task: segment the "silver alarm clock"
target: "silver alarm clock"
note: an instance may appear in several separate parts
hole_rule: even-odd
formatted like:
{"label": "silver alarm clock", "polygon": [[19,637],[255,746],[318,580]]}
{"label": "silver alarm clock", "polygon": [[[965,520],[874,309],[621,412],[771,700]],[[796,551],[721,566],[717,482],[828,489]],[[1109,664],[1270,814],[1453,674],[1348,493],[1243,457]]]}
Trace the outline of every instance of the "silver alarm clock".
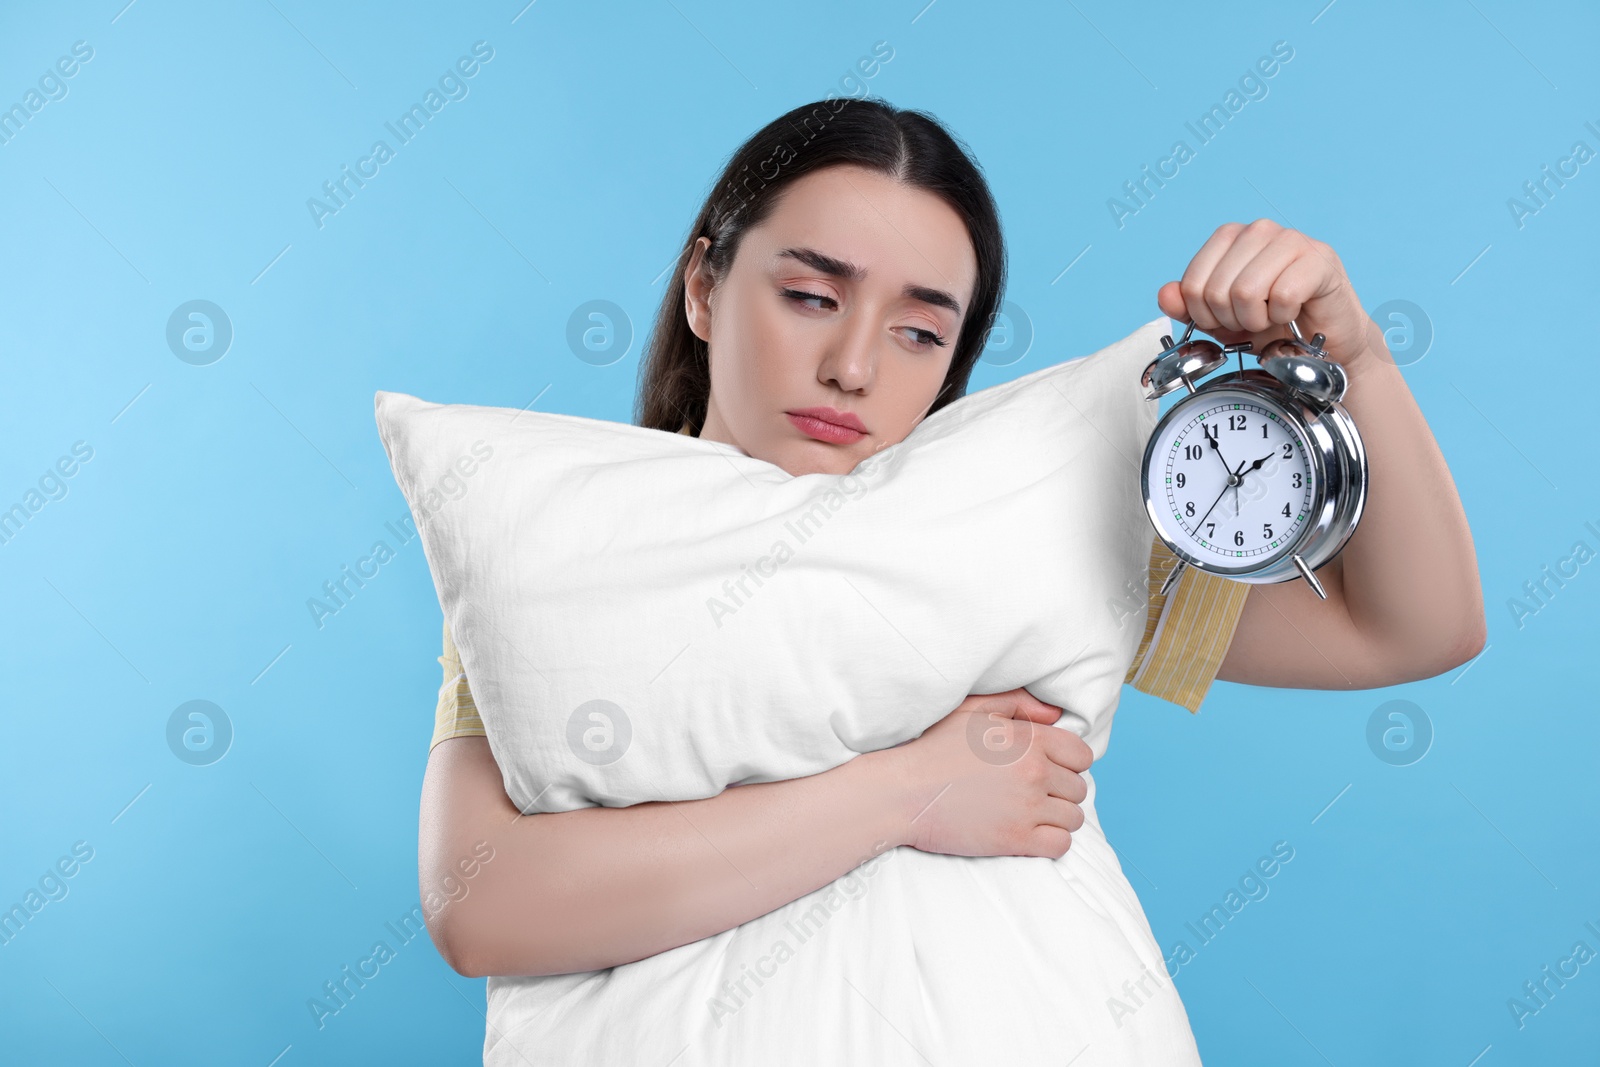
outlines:
{"label": "silver alarm clock", "polygon": [[[1368,482],[1367,456],[1354,422],[1340,403],[1349,385],[1343,367],[1329,359],[1320,333],[1307,342],[1295,322],[1288,323],[1292,336],[1270,342],[1255,357],[1260,367],[1245,369],[1243,359],[1251,343],[1223,346],[1206,339],[1191,339],[1196,327],[1191,320],[1179,342],[1163,335],[1162,349],[1140,376],[1152,402],[1182,386],[1189,392],[1161,417],[1145,447],[1140,474],[1146,510],[1158,536],[1179,560],[1161,587],[1164,594],[1188,566],[1247,584],[1270,584],[1303,577],[1324,601],[1327,595],[1313,572],[1337,555],[1355,529],[1364,507]],[[1197,386],[1195,382],[1226,364],[1231,353],[1239,356],[1239,368]]]}

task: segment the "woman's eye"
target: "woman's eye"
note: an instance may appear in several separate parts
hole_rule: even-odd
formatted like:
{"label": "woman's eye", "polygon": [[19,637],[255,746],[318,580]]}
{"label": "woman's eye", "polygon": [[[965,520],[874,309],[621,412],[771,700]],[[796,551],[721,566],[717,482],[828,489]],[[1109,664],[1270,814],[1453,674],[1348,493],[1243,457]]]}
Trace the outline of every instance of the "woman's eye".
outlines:
{"label": "woman's eye", "polygon": [[921,347],[944,346],[947,342],[942,336],[934,332],[915,327],[904,327],[914,335],[911,339]]}
{"label": "woman's eye", "polygon": [[[798,303],[804,304],[808,301],[824,301],[836,307],[836,302],[830,297],[787,288],[781,291],[788,298]],[[820,311],[821,308],[811,304],[805,304]]]}
{"label": "woman's eye", "polygon": [[[816,310],[823,310],[827,308],[837,308],[837,301],[830,296],[784,287],[780,291],[784,297],[794,302]],[[946,338],[933,331],[916,327],[908,326],[901,329],[909,331],[908,339],[920,348],[942,347],[947,344]]]}

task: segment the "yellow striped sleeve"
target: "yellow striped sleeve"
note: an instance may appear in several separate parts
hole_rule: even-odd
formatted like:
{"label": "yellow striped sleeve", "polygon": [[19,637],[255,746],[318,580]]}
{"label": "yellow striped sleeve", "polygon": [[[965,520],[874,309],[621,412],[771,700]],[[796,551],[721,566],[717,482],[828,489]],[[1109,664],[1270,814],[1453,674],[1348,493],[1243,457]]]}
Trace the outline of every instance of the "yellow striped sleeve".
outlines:
{"label": "yellow striped sleeve", "polygon": [[1178,560],[1159,538],[1153,539],[1148,574],[1149,603],[1145,631],[1124,681],[1141,691],[1197,712],[1227,653],[1251,586],[1188,567],[1165,597],[1158,592]]}
{"label": "yellow striped sleeve", "polygon": [[456,648],[447,623],[443,627],[443,653],[439,658],[444,674],[437,701],[435,726],[430,749],[444,739],[463,736],[486,736],[483,723],[478,713]]}

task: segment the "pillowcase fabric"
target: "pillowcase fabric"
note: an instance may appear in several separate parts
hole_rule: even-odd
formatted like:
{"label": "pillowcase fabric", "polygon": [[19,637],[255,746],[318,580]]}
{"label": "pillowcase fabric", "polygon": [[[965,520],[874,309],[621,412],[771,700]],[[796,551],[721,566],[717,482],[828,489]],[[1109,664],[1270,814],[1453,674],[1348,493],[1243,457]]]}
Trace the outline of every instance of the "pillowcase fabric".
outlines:
{"label": "pillowcase fabric", "polygon": [[524,813],[713,796],[731,784],[803,777],[916,737],[970,694],[1026,687],[1103,756],[1121,685],[1139,641],[1145,573],[1154,534],[1142,506],[1137,465],[1158,413],[1138,381],[1171,324],[1163,316],[1100,350],[961,397],[923,420],[906,438],[862,461],[851,473],[794,475],[727,444],[605,420],[508,408],[432,403],[399,392],[376,393],[375,417],[395,478],[413,512],[443,613],[456,642],[508,795]]}

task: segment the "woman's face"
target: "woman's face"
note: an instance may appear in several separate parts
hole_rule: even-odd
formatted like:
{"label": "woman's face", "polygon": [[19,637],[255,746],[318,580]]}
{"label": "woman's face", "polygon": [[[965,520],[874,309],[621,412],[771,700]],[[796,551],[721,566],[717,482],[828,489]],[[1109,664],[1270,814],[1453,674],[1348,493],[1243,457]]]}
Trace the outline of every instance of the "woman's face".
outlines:
{"label": "woman's face", "polygon": [[[711,382],[707,418],[699,437],[731,444],[796,476],[808,473],[848,474],[861,460],[903,439],[925,416],[940,393],[974,289],[978,264],[966,228],[958,214],[938,196],[854,165],[837,165],[808,174],[785,189],[767,220],[745,233],[726,278],[714,286],[702,262],[708,238],[697,240],[686,268],[686,309],[691,330],[708,342]],[[858,426],[855,433],[838,427],[831,419]]]}

